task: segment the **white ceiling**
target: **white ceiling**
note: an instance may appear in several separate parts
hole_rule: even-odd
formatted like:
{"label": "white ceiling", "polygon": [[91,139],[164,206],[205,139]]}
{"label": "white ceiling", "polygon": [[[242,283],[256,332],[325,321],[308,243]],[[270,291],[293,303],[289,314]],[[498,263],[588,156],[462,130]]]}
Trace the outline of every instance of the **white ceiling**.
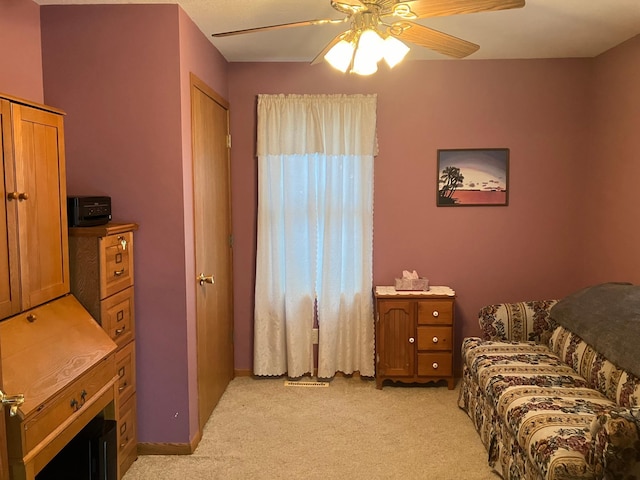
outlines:
{"label": "white ceiling", "polygon": [[[419,23],[480,45],[480,50],[466,58],[473,59],[593,57],[640,33],[640,0],[527,0],[525,8],[518,9],[423,19]],[[340,19],[345,17],[330,6],[330,0],[34,0],[41,5],[84,4],[155,4],[160,3],[179,4],[229,62],[298,61],[310,62],[332,38],[348,28],[349,23],[306,26],[221,38],[211,38],[213,33],[284,23],[327,18]],[[407,59],[443,59],[448,57],[414,45]]]}

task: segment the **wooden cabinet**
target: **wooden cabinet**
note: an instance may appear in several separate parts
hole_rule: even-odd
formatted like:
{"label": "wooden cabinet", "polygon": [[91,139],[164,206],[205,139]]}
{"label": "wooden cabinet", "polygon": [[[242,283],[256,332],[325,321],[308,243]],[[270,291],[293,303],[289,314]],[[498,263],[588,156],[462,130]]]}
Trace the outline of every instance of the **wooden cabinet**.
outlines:
{"label": "wooden cabinet", "polygon": [[118,377],[117,386],[118,458],[119,465],[118,478],[122,477],[137,457],[136,412],[134,277],[134,241],[133,232],[139,227],[133,223],[111,223],[101,226],[69,228],[69,239],[71,279],[71,291],[118,346],[115,358]]}
{"label": "wooden cabinet", "polygon": [[448,287],[433,286],[427,292],[409,291],[396,291],[393,287],[379,286],[375,288],[376,322],[376,378],[377,388],[382,388],[384,380],[412,383],[424,383],[446,380],[449,389],[453,389],[455,384],[453,372],[454,310],[455,292]]}
{"label": "wooden cabinet", "polygon": [[0,207],[0,320],[61,296],[69,292],[69,277],[64,152],[63,113],[59,110],[0,94],[0,161],[3,177],[0,186],[3,201]]}
{"label": "wooden cabinet", "polygon": [[0,335],[4,388],[7,392],[24,393],[24,400],[14,416],[6,416],[9,464],[12,480],[34,480],[36,474],[90,421],[99,413],[109,418],[115,418],[114,404],[116,381],[116,345],[93,320],[89,314],[71,294],[0,322]]}
{"label": "wooden cabinet", "polygon": [[24,395],[24,401],[5,417],[8,456],[12,480],[34,480],[37,473],[89,422],[99,414],[114,419],[116,398],[116,345],[69,292],[70,288],[64,150],[63,112],[53,108],[0,94],[0,162],[2,178],[0,184],[0,327],[2,387],[9,396]]}

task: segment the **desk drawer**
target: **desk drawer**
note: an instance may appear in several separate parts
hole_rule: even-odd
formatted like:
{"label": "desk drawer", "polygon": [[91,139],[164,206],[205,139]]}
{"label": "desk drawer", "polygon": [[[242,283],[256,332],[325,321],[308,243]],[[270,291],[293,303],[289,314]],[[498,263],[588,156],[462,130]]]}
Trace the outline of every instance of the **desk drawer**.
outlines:
{"label": "desk drawer", "polygon": [[109,297],[101,302],[101,323],[103,328],[109,335],[114,342],[120,347],[134,339],[135,333],[133,287],[128,288]]}
{"label": "desk drawer", "polygon": [[135,354],[135,349],[134,342],[131,342],[119,350],[116,354],[117,371],[118,377],[117,388],[119,401],[122,402],[128,399],[136,390],[136,377]]}
{"label": "desk drawer", "polygon": [[100,287],[101,294],[100,298],[104,299],[128,287],[133,285],[133,232],[127,232],[122,234],[100,237],[99,241],[100,257]]}
{"label": "desk drawer", "polygon": [[23,432],[26,452],[30,451],[41,442],[62,423],[74,414],[102,388],[112,379],[115,373],[115,355],[110,355],[66,387],[58,394],[49,401],[38,406],[32,415],[23,421]]}

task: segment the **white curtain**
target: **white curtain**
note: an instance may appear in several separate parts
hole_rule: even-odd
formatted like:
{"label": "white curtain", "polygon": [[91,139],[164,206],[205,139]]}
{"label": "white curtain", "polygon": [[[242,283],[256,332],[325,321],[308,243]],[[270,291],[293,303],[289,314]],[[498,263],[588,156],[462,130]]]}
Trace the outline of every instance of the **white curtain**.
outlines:
{"label": "white curtain", "polygon": [[259,375],[283,375],[295,378],[314,371],[313,346],[313,329],[316,306],[319,330],[318,378],[330,378],[338,371],[346,373],[360,372],[363,376],[374,376],[374,329],[372,296],[373,160],[376,153],[376,95],[258,95],[258,223],[254,339],[254,374]]}

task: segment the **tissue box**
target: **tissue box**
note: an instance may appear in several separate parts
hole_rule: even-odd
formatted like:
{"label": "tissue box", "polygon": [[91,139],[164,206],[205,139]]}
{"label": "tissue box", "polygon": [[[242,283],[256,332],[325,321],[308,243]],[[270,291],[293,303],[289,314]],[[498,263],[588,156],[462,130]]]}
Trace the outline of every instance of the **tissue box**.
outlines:
{"label": "tissue box", "polygon": [[429,291],[429,284],[428,279],[424,278],[415,279],[399,278],[395,278],[395,289],[398,290],[423,291]]}

